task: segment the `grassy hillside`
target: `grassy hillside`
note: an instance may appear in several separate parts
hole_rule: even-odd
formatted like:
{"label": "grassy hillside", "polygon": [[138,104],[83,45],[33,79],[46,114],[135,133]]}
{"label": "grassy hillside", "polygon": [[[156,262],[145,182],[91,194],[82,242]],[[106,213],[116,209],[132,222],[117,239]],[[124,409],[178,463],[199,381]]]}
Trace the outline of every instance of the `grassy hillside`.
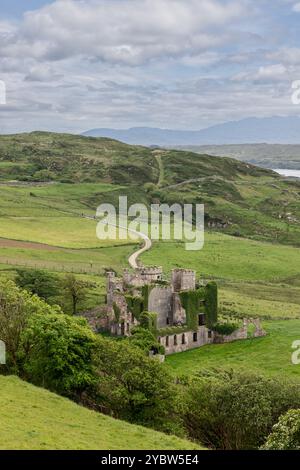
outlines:
{"label": "grassy hillside", "polygon": [[189,151],[196,152],[200,154],[206,153],[210,155],[214,155],[235,158],[241,161],[250,163],[267,168],[300,169],[300,145],[294,144],[270,144],[262,143],[260,144],[242,144],[220,145],[202,145],[180,146],[176,146],[176,148]]}
{"label": "grassy hillside", "polygon": [[[279,243],[300,245],[300,182],[287,182],[271,171],[263,169],[228,158],[215,157],[185,151],[152,149],[139,146],[132,146],[108,139],[41,132],[36,133],[0,137],[0,193],[2,201],[0,207],[4,228],[0,235],[5,237],[5,225],[9,224],[8,217],[29,216],[34,207],[35,215],[40,217],[57,215],[57,210],[81,210],[93,215],[100,202],[117,203],[119,195],[128,195],[130,205],[134,202],[152,203],[156,202],[205,203],[206,222],[212,224],[215,229],[238,236],[275,241]],[[12,181],[17,181],[17,187],[12,185]],[[7,228],[13,233],[12,227]]]}
{"label": "grassy hillside", "polygon": [[267,333],[266,337],[244,340],[231,343],[210,346],[210,345],[167,357],[166,363],[176,375],[181,374],[193,374],[202,369],[207,369],[216,367],[221,368],[242,368],[248,370],[252,370],[272,376],[279,375],[297,379],[300,380],[300,365],[294,365],[291,361],[291,356],[293,351],[292,346],[293,341],[298,340],[300,336],[300,320],[286,320],[282,321],[269,321],[262,323]]}
{"label": "grassy hillside", "polygon": [[66,134],[58,134],[43,132],[35,132],[28,134],[0,136],[0,166],[2,179],[12,179],[38,181],[47,181],[56,180],[66,182],[89,182],[94,181],[132,182],[134,177],[138,177],[140,181],[156,181],[158,173],[154,157],[149,156],[149,151],[141,147],[130,146],[108,139],[97,139]]}
{"label": "grassy hillside", "polygon": [[0,376],[0,419],[1,423],[0,436],[0,449],[12,450],[43,450],[47,449],[54,450],[99,450],[103,449],[110,450],[169,449],[196,449],[200,447],[188,441],[114,419],[86,409],[66,399],[40,388],[35,387],[15,377],[8,377]]}

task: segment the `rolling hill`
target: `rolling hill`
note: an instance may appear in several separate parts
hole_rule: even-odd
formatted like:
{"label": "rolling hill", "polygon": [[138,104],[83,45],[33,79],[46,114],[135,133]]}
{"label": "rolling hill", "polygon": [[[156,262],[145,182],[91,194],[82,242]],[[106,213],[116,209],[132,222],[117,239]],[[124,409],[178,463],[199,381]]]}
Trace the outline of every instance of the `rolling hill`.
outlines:
{"label": "rolling hill", "polygon": [[295,145],[289,144],[285,145],[281,144],[272,144],[260,143],[262,144],[210,145],[198,145],[176,146],[180,150],[184,150],[205,154],[228,157],[267,168],[296,170],[300,169],[300,145],[294,144]]}
{"label": "rolling hill", "polygon": [[105,450],[174,449],[198,449],[200,448],[191,442],[161,433],[139,426],[133,425],[87,409],[69,400],[41,388],[36,387],[13,376],[0,376],[0,418],[1,422],[0,437],[0,449],[4,450]]}
{"label": "rolling hill", "polygon": [[[46,210],[61,216],[79,210],[93,214],[101,202],[117,204],[119,195],[127,195],[130,203],[141,202],[149,205],[154,202],[169,203],[205,203],[206,225],[232,235],[289,244],[300,245],[300,181],[290,182],[271,171],[233,159],[194,153],[189,151],[154,149],[138,146],[127,145],[114,140],[52,133],[35,132],[30,134],[0,136],[0,181],[3,200],[0,206],[0,213],[4,218],[20,215],[25,208],[21,204],[26,204],[26,211],[32,212],[33,208],[41,214]],[[11,219],[4,222],[10,225]]]}
{"label": "rolling hill", "polygon": [[300,118],[296,116],[283,117],[279,116],[263,118],[252,117],[236,121],[226,122],[196,131],[163,129],[159,128],[138,127],[127,129],[116,129],[102,128],[87,130],[83,135],[98,137],[107,137],[120,140],[129,144],[169,146],[180,145],[216,145],[254,143],[267,142],[265,143],[296,144],[300,144]]}

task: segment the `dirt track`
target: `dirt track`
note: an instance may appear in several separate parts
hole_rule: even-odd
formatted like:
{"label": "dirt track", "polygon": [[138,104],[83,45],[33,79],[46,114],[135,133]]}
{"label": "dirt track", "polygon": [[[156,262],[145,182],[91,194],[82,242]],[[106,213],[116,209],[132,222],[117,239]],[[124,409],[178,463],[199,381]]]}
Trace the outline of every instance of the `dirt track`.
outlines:
{"label": "dirt track", "polygon": [[60,249],[61,248],[45,244],[33,242],[22,241],[10,239],[0,238],[0,247],[15,248],[24,248],[40,250],[47,251],[59,251]]}

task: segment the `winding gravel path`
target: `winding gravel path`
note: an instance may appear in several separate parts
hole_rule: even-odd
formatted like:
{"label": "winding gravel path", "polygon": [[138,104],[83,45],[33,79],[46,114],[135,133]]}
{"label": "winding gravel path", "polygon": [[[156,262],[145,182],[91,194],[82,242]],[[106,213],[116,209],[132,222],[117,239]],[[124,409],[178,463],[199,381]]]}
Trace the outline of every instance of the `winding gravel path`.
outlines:
{"label": "winding gravel path", "polygon": [[[132,233],[137,236],[143,240],[143,246],[129,256],[128,261],[131,268],[136,269],[140,266],[139,262],[138,261],[139,256],[146,251],[150,250],[152,246],[152,242],[150,238],[145,234],[121,225],[109,224],[107,225],[109,225],[120,228]],[[91,216],[83,215],[84,218],[92,220],[97,220],[95,217]]]}

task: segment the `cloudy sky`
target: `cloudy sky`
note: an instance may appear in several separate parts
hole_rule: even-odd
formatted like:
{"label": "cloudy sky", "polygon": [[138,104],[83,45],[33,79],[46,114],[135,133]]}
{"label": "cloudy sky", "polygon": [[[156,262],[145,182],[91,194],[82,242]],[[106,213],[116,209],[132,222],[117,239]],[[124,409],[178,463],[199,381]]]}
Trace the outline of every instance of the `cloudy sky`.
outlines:
{"label": "cloudy sky", "polygon": [[148,126],[178,129],[200,129],[216,123],[253,116],[300,115],[300,107],[291,103],[291,85],[294,80],[300,80],[300,2],[294,0],[33,0],[0,0],[0,80],[6,83],[8,103],[0,105],[0,134],[41,129],[46,130],[79,132],[96,127],[124,128],[134,126]]}

